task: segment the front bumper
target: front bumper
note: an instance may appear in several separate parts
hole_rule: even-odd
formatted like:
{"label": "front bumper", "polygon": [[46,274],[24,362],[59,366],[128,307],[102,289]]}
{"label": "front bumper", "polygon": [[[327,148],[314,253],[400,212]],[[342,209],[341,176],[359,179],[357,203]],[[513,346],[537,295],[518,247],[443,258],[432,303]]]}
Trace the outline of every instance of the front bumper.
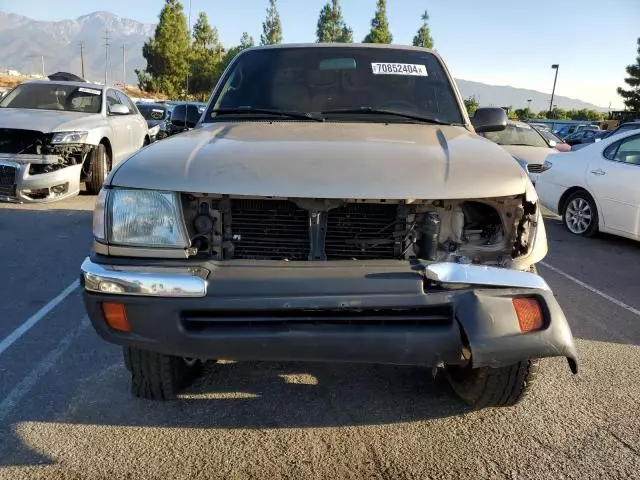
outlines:
{"label": "front bumper", "polygon": [[[80,190],[80,181],[82,165],[69,166],[49,173],[30,175],[29,172],[31,164],[57,163],[59,158],[55,155],[0,154],[0,200],[21,203],[45,203],[64,199],[77,195]],[[58,194],[55,190],[59,190]]]}
{"label": "front bumper", "polygon": [[[150,262],[144,267],[132,265],[128,259],[109,259],[96,255],[83,263],[81,276],[86,307],[94,328],[106,341],[180,356],[240,360],[293,360],[359,362],[434,366],[471,363],[473,367],[500,367],[531,358],[565,356],[573,371],[577,373],[577,356],[569,326],[560,307],[543,279],[535,274],[488,267],[453,264],[435,264],[421,268],[402,262],[303,262],[293,265],[282,262],[257,262],[239,261],[194,263],[186,269],[183,262]],[[511,299],[518,296],[535,297],[543,307],[546,323],[544,330],[522,334]],[[124,303],[131,331],[124,332],[112,330],[103,319],[102,302]]]}

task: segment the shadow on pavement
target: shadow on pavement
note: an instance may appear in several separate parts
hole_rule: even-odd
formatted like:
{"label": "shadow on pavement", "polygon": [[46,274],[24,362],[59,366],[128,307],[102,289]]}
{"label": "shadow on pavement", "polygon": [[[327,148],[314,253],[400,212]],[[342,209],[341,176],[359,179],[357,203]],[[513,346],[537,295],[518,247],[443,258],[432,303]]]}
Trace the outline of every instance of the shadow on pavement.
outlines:
{"label": "shadow on pavement", "polygon": [[[259,429],[320,428],[388,424],[439,419],[468,413],[470,409],[455,397],[444,380],[432,380],[431,369],[375,365],[253,362],[208,364],[203,375],[190,386],[178,400],[163,402],[143,400],[131,397],[129,375],[121,361],[119,348],[105,348],[111,361],[107,367],[92,367],[93,373],[81,380],[71,379],[65,394],[60,394],[60,388],[46,394],[46,410],[21,408],[10,416],[11,425],[1,429],[0,466],[38,465],[55,464],[57,460],[32,449],[20,433],[21,426],[42,431],[68,431],[67,425],[86,426],[75,430],[80,437],[74,441],[85,443],[87,435],[100,435],[87,426],[207,429]],[[102,364],[100,357],[107,356],[103,350],[93,361]],[[62,371],[73,366],[59,365],[56,370]],[[64,380],[48,379],[59,386]],[[66,357],[60,364],[70,363],[71,359]],[[39,423],[60,425],[40,427]]]}

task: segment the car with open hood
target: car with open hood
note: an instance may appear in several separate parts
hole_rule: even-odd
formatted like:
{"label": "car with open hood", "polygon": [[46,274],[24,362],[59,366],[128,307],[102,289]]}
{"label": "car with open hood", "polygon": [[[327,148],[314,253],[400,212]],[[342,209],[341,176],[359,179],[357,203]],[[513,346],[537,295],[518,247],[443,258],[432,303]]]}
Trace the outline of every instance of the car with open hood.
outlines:
{"label": "car with open hood", "polygon": [[427,366],[444,375],[460,397],[475,407],[514,405],[532,386],[538,357],[566,357],[573,372],[577,372],[577,357],[569,325],[549,286],[534,270],[547,252],[546,234],[537,195],[529,178],[505,150],[475,133],[504,130],[507,119],[502,108],[479,109],[471,125],[457,87],[438,53],[422,48],[387,45],[304,44],[254,47],[241,52],[225,70],[195,128],[146,147],[112,171],[99,196],[94,214],[92,251],[81,266],[84,301],[93,326],[105,340],[122,346],[134,396],[155,399],[171,399],[204,362],[216,359],[234,360],[363,362]]}
{"label": "car with open hood", "polygon": [[3,96],[0,102],[0,200],[29,203],[47,202],[67,198],[78,194],[83,181],[89,193],[98,194],[110,169],[149,142],[148,126],[131,100],[124,92],[109,86],[62,80],[35,80],[21,83]]}

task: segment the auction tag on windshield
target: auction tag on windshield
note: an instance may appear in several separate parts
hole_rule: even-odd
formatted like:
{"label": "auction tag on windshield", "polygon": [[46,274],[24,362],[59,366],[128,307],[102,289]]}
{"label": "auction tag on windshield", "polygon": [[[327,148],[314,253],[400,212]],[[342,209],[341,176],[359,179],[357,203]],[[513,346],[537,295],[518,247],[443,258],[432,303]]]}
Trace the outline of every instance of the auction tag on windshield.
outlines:
{"label": "auction tag on windshield", "polygon": [[100,95],[101,91],[99,90],[81,87],[78,90],[78,91],[95,95]]}
{"label": "auction tag on windshield", "polygon": [[398,63],[371,63],[373,75],[398,75],[421,76],[428,76],[426,65]]}

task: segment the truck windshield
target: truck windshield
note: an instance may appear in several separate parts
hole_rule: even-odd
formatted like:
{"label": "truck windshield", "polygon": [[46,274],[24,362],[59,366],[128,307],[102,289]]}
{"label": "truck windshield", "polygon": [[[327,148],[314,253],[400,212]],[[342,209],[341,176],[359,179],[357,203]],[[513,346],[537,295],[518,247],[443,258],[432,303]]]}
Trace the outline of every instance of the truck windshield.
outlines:
{"label": "truck windshield", "polygon": [[87,87],[80,87],[75,85],[48,83],[24,83],[19,85],[10,92],[0,102],[0,107],[7,108],[37,109],[46,110],[56,110],[87,113],[100,113],[102,102],[102,90],[98,88],[92,88],[91,84],[87,84]]}
{"label": "truck windshield", "polygon": [[[243,53],[235,61],[214,96],[203,122],[210,122],[235,117],[277,116],[277,111],[320,114],[327,120],[354,121],[414,122],[418,120],[396,114],[406,113],[418,118],[432,119],[442,123],[462,124],[463,117],[451,83],[437,57],[429,52],[409,49],[352,47],[285,47],[281,48],[251,50]],[[292,119],[283,115],[282,119]]]}

